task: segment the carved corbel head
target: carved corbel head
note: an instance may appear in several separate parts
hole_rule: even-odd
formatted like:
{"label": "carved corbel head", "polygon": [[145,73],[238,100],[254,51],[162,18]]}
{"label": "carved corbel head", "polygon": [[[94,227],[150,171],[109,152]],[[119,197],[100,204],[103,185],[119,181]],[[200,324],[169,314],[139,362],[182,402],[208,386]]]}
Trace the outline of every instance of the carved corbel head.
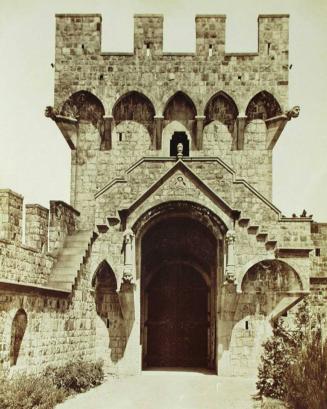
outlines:
{"label": "carved corbel head", "polygon": [[289,121],[290,120],[293,118],[297,118],[299,116],[300,112],[300,106],[294,106],[292,109],[286,112],[286,115]]}
{"label": "carved corbel head", "polygon": [[53,120],[57,119],[56,118],[57,113],[56,112],[52,106],[47,106],[45,110],[45,116],[51,118]]}

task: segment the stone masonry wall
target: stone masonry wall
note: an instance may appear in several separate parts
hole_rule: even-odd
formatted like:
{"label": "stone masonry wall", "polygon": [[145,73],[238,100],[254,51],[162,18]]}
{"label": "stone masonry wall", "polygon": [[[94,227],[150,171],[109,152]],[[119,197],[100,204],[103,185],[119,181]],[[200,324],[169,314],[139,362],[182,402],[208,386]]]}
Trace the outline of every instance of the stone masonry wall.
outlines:
{"label": "stone masonry wall", "polygon": [[[56,20],[55,110],[69,116],[74,116],[75,111],[88,110],[82,114],[78,112],[79,127],[76,150],[72,152],[71,202],[82,214],[81,223],[84,228],[90,228],[94,212],[92,197],[96,190],[102,188],[102,175],[106,174],[107,179],[121,176],[131,164],[144,156],[167,156],[167,142],[161,142],[162,132],[162,121],[166,106],[174,94],[181,91],[194,111],[195,116],[188,121],[191,127],[187,132],[191,141],[191,156],[218,156],[231,165],[239,176],[243,177],[265,196],[271,200],[272,152],[265,145],[264,124],[248,124],[244,137],[244,146],[236,140],[236,122],[228,131],[226,126],[216,121],[204,127],[203,143],[196,140],[195,133],[201,134],[206,106],[218,92],[223,92],[225,102],[219,108],[232,104],[237,115],[244,120],[246,109],[254,95],[262,91],[268,92],[276,99],[283,110],[287,110],[288,84],[288,15],[259,16],[258,21],[259,48],[257,53],[225,53],[225,15],[196,16],[196,53],[163,53],[163,17],[159,15],[135,15],[134,40],[134,53],[106,53],[101,51],[101,16],[96,14],[78,15],[59,14]],[[149,109],[154,111],[153,124],[146,129],[128,121],[115,124],[115,109],[122,96],[132,92],[145,96]],[[110,121],[111,147],[103,151],[103,138]],[[93,127],[85,124],[87,118],[93,118]],[[234,130],[231,144],[228,134],[233,126]],[[95,181],[96,168],[100,168],[99,179]],[[128,107],[119,114],[132,112]],[[85,103],[85,97],[90,98],[90,106]],[[105,124],[100,125],[102,112]],[[151,141],[148,147],[148,131]],[[129,135],[137,142],[136,146]],[[165,116],[164,125],[168,124]]]}
{"label": "stone masonry wall", "polygon": [[[223,90],[235,100],[240,112],[244,112],[249,101],[259,91],[266,90],[273,94],[283,108],[287,109],[288,69],[288,15],[258,16],[259,46],[258,53],[226,54],[224,45],[225,16],[196,16],[197,48],[196,53],[162,53],[163,16],[147,15],[135,17],[134,54],[124,53],[104,53],[101,49],[101,15],[80,15],[58,14],[56,18],[56,52],[55,105],[58,109],[71,94],[84,89],[94,93],[103,103],[106,114],[110,115],[115,102],[126,90],[139,90],[150,98],[154,104],[157,115],[162,115],[163,109],[168,97],[180,89],[187,91],[197,108],[197,115],[203,115],[204,105],[216,91]],[[209,56],[208,45],[212,45],[212,57]],[[145,51],[149,45],[150,55]]]}
{"label": "stone masonry wall", "polygon": [[[37,293],[14,290],[0,291],[0,371],[7,372],[40,372],[49,365],[61,366],[70,361],[79,358],[89,360],[95,360],[95,337],[96,333],[95,326],[96,319],[95,302],[89,290],[89,275],[81,276],[71,298],[58,293],[47,291]],[[22,308],[27,313],[27,326],[16,366],[10,366],[10,349],[12,320],[17,310]]]}

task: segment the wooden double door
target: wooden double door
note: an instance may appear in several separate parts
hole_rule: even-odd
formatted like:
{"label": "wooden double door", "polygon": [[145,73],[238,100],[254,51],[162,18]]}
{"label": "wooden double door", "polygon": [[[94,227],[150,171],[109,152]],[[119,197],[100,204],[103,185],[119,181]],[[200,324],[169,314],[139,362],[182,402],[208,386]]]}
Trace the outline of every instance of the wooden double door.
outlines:
{"label": "wooden double door", "polygon": [[200,273],[190,266],[175,262],[164,267],[155,274],[146,290],[146,319],[145,323],[146,345],[145,365],[149,367],[199,367],[204,368],[208,367],[208,336],[209,324],[208,301],[208,287]]}

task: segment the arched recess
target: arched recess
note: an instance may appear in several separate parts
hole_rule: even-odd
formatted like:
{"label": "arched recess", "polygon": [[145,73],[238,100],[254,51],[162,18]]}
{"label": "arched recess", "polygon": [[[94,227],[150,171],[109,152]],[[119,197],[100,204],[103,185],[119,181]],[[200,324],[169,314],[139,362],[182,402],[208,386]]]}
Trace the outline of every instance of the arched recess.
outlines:
{"label": "arched recess", "polygon": [[230,133],[232,133],[234,129],[235,122],[239,113],[236,105],[232,98],[225,93],[221,91],[211,97],[206,105],[204,113],[205,117],[204,126],[214,121],[218,121],[227,126]]}
{"label": "arched recess", "polygon": [[[126,345],[126,338],[123,318],[117,291],[117,281],[114,272],[106,261],[102,261],[98,267],[92,279],[92,286],[95,291],[96,312],[105,324],[108,331],[109,337],[108,354],[110,354],[111,361],[115,363],[123,357]],[[103,338],[103,342],[107,342],[107,340]]]}
{"label": "arched recess", "polygon": [[92,123],[95,127],[99,128],[102,122],[105,111],[102,103],[95,95],[88,91],[79,91],[72,94],[64,103],[61,109],[60,114],[64,116],[72,117],[78,120],[86,121]]}
{"label": "arched recess", "polygon": [[195,124],[195,119],[197,112],[195,105],[190,97],[182,91],[177,91],[172,97],[171,96],[167,102],[163,112],[164,120],[164,127],[168,124],[173,121],[178,121],[188,129],[192,137],[192,145],[194,145],[189,148],[195,147],[195,131],[196,133]]}
{"label": "arched recess", "polygon": [[16,365],[19,355],[22,343],[26,329],[27,325],[27,315],[24,309],[19,309],[16,313],[12,322],[11,330],[10,353],[10,366]]}
{"label": "arched recess", "polygon": [[195,105],[189,96],[182,91],[178,91],[168,100],[164,109],[163,115],[165,120],[170,120],[168,121],[177,120],[182,122],[187,121],[194,119],[197,114]]}
{"label": "arched recess", "polygon": [[276,99],[273,95],[266,91],[261,91],[254,96],[250,101],[246,109],[247,123],[255,119],[260,119],[264,120],[264,121],[268,119],[282,114],[281,107]]}
{"label": "arched recess", "polygon": [[260,313],[266,316],[272,311],[278,302],[290,292],[294,293],[303,291],[303,284],[297,272],[290,265],[283,261],[274,259],[270,260],[268,259],[256,263],[247,270],[241,282],[242,300],[243,310],[250,314]]}
{"label": "arched recess", "polygon": [[115,104],[113,108],[112,113],[116,126],[123,121],[129,120],[130,121],[134,121],[144,125],[148,130],[150,135],[153,137],[153,127],[154,123],[155,109],[153,104],[148,97],[141,93],[137,91],[130,91],[119,98]]}

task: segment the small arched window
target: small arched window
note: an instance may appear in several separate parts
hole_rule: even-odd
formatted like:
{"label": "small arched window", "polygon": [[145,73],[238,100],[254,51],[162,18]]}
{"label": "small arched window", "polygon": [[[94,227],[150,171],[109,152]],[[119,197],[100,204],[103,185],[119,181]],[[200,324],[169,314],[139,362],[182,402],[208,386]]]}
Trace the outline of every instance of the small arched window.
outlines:
{"label": "small arched window", "polygon": [[183,146],[183,156],[189,156],[189,141],[187,136],[185,132],[174,132],[170,142],[170,156],[177,156],[177,147],[180,142]]}
{"label": "small arched window", "polygon": [[27,317],[26,313],[23,309],[19,309],[15,315],[12,323],[11,332],[10,358],[10,366],[16,365],[18,358],[21,346],[26,329],[27,325]]}

